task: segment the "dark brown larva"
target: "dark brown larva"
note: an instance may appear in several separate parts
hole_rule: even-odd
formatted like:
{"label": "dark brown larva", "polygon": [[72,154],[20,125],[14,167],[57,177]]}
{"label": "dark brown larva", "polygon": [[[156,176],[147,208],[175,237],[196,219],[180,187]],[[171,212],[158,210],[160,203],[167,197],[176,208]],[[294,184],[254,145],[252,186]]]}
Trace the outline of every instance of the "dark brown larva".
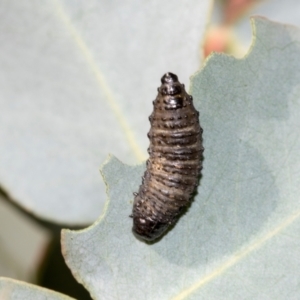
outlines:
{"label": "dark brown larva", "polygon": [[179,82],[177,76],[171,73],[166,73],[161,80],[162,84],[158,89],[158,95],[153,103],[154,107],[154,111],[149,118],[151,124],[151,128],[148,134],[150,141],[150,145],[148,152],[150,156],[147,162],[147,169],[144,174],[142,184],[135,196],[132,215],[133,219],[133,231],[135,235],[142,239],[151,241],[156,239],[162,235],[167,229],[177,221],[183,209],[189,205],[192,196],[198,184],[199,176],[202,165],[202,155],[203,151],[202,142],[202,129],[199,123],[199,113],[193,106],[192,96],[188,95],[184,89],[184,85]]}

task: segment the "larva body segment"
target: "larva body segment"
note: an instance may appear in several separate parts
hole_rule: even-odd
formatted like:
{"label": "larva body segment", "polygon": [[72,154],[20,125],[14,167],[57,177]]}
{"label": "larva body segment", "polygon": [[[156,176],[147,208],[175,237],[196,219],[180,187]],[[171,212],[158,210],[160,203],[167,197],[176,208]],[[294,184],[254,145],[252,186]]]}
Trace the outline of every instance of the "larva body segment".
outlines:
{"label": "larva body segment", "polygon": [[147,162],[147,168],[144,174],[142,183],[137,194],[135,196],[133,208],[133,231],[135,235],[142,239],[150,241],[154,240],[161,236],[167,229],[177,221],[183,209],[190,204],[191,198],[197,187],[200,173],[202,166],[202,155],[203,151],[202,142],[202,129],[199,123],[199,112],[194,108],[192,97],[185,92],[184,85],[179,83],[177,76],[171,73],[166,73],[161,79],[162,84],[158,89],[158,95],[153,103],[154,107],[154,111],[149,118],[151,124],[151,128],[148,134],[150,141],[148,152],[150,156]]}

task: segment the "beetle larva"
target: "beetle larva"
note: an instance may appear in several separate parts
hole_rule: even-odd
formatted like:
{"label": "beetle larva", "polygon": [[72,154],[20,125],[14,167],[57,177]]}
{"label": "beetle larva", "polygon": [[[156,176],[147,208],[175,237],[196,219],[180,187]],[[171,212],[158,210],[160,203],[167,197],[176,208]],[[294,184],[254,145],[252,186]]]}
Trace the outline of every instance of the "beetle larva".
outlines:
{"label": "beetle larva", "polygon": [[142,239],[150,241],[154,240],[161,236],[166,230],[178,220],[183,209],[190,204],[191,198],[197,187],[200,173],[202,166],[202,155],[203,151],[202,142],[202,129],[199,123],[199,112],[194,108],[192,96],[188,95],[185,90],[184,85],[179,82],[177,76],[171,73],[166,73],[161,79],[162,84],[158,89],[158,94],[153,103],[154,107],[153,112],[149,118],[151,124],[151,128],[148,134],[150,141],[150,146],[148,152],[150,156],[147,162],[147,168],[144,174],[142,184],[135,196],[132,215],[133,219],[133,231],[136,236]]}

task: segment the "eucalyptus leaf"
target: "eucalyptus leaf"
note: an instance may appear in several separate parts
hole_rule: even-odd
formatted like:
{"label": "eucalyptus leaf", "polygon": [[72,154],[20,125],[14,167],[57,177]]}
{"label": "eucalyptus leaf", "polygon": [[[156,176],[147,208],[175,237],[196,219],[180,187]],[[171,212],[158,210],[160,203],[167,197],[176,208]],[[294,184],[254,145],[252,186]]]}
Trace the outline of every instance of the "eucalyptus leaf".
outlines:
{"label": "eucalyptus leaf", "polygon": [[[257,1],[250,11],[249,10],[248,14],[253,15],[257,15],[266,17],[275,21],[284,23],[288,24],[292,24],[299,27],[300,25],[300,20],[299,16],[300,8],[300,2],[297,0],[288,0],[284,1],[278,0],[272,0],[268,1]],[[234,30],[238,39],[242,44],[243,49],[248,49],[251,43],[251,30],[249,26],[248,18],[243,17],[239,19],[235,26]]]}
{"label": "eucalyptus leaf", "polygon": [[187,82],[188,76],[198,69],[201,61],[200,47],[208,17],[211,0],[174,1],[170,3],[165,1],[127,0],[95,0],[89,1],[65,0],[22,1],[11,0],[2,2],[0,24],[0,112],[0,185],[19,205],[41,218],[54,222],[77,225],[92,223],[99,215],[104,204],[105,187],[100,178],[98,169],[110,152],[128,163],[138,163],[146,159],[147,139],[145,132],[149,126],[148,117],[151,106],[151,92],[156,89],[159,78],[168,70],[181,74],[182,81]]}
{"label": "eucalyptus leaf", "polygon": [[131,231],[132,221],[129,217],[132,209],[133,192],[138,190],[145,165],[127,166],[112,156],[101,170],[107,186],[108,197],[103,214],[93,226],[81,231],[62,230],[62,250],[66,261],[77,280],[89,290],[94,299],[284,299],[300,299],[299,257],[300,209],[299,193],[300,179],[300,30],[294,27],[269,21],[259,17],[252,20],[254,35],[252,48],[246,57],[240,60],[221,54],[214,54],[207,60],[203,70],[191,78],[191,90],[196,108],[200,111],[200,121],[204,131],[204,166],[198,192],[190,208],[171,231],[156,243],[148,244],[135,238]]}
{"label": "eucalyptus leaf", "polygon": [[0,299],[3,300],[33,300],[31,299],[38,300],[74,300],[74,298],[43,288],[30,284],[16,280],[10,279],[11,278],[0,277]]}

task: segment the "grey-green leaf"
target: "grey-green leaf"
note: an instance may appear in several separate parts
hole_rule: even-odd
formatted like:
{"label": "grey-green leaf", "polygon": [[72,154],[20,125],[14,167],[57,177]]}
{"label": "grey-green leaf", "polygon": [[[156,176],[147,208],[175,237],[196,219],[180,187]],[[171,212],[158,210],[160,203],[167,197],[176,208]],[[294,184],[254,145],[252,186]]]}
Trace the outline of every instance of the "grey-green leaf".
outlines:
{"label": "grey-green leaf", "polygon": [[129,217],[132,209],[133,192],[138,189],[145,166],[131,167],[125,165],[112,157],[102,170],[108,188],[108,197],[104,213],[94,225],[80,232],[64,230],[62,234],[63,252],[68,265],[79,282],[83,283],[95,299],[294,299],[300,299],[299,255],[300,203],[299,199],[300,173],[300,31],[296,28],[272,22],[261,17],[253,20],[254,40],[252,49],[244,59],[240,60],[224,55],[212,55],[202,71],[192,77],[192,92],[196,106],[200,111],[200,119],[204,132],[204,166],[198,193],[191,207],[170,232],[155,244],[147,244],[136,239],[131,232],[132,221]]}
{"label": "grey-green leaf", "polygon": [[3,277],[0,277],[0,299],[3,300],[70,300],[75,299],[68,296],[43,288],[30,284],[16,280]]}
{"label": "grey-green leaf", "polygon": [[[300,25],[299,10],[300,12],[300,2],[297,0],[288,0],[284,1],[280,0],[274,0],[270,1],[260,1],[255,4],[248,12],[248,14],[253,15],[258,15],[266,17],[271,19],[275,21],[294,25],[299,27]],[[248,18],[243,17],[234,24],[234,30],[236,35],[238,39],[242,44],[243,48],[250,46],[251,42],[251,30],[249,26]]]}
{"label": "grey-green leaf", "polygon": [[0,113],[0,184],[17,203],[27,210],[44,219],[62,224],[89,224],[99,216],[105,200],[105,187],[99,176],[98,169],[110,152],[128,163],[136,163],[145,160],[148,141],[145,132],[149,126],[148,116],[160,77],[167,71],[179,72],[183,82],[187,82],[188,76],[198,69],[200,62],[199,47],[204,34],[210,0],[173,1],[172,3],[158,0],[152,1],[112,0],[82,1],[56,0],[38,1],[4,1],[0,20]]}

